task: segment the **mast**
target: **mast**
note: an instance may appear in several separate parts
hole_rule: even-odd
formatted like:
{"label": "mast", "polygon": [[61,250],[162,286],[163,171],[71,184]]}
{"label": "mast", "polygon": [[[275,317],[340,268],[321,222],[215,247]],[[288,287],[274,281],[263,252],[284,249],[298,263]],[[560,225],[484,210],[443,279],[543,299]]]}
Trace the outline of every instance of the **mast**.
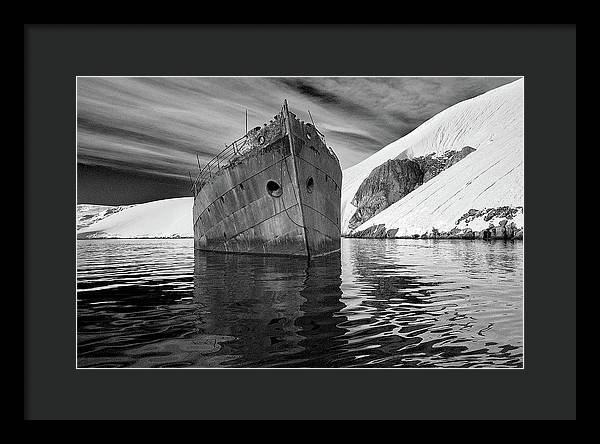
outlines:
{"label": "mast", "polygon": [[284,99],[283,110],[284,114],[284,118],[286,130],[288,134],[288,138],[290,143],[290,148],[292,155],[294,154],[293,145],[293,141],[291,131],[291,127],[289,119],[289,111],[288,106],[287,99]]}

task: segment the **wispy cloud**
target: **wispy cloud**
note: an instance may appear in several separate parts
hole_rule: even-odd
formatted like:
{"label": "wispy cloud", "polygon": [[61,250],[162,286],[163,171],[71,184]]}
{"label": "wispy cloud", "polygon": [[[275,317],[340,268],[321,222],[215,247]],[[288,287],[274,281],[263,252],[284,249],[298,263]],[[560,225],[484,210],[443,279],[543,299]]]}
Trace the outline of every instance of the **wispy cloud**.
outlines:
{"label": "wispy cloud", "polygon": [[384,146],[411,131],[423,122],[447,107],[513,80],[514,78],[343,78],[326,77],[254,78],[179,78],[79,77],[77,90],[78,162],[90,166],[96,165],[163,176],[184,178],[197,167],[196,155],[205,162],[244,133],[246,108],[250,127],[261,124],[274,117],[287,97],[292,111],[305,121],[309,121],[309,109],[317,126],[325,133],[329,145],[336,151],[343,168],[353,165]]}

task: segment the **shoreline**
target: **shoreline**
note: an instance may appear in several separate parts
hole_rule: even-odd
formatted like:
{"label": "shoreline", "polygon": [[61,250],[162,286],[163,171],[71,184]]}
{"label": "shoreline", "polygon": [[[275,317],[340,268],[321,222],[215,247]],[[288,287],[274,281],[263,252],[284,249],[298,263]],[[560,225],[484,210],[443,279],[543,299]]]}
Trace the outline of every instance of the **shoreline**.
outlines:
{"label": "shoreline", "polygon": [[473,237],[469,238],[465,237],[445,237],[441,236],[435,237],[420,237],[422,236],[414,237],[409,236],[387,237],[372,237],[350,236],[342,236],[342,238],[353,239],[360,239],[383,240],[390,240],[394,239],[409,240],[444,240],[477,241],[522,241],[525,239],[522,237],[504,238],[500,237],[494,238],[489,238]]}
{"label": "shoreline", "polygon": [[420,234],[418,233],[411,235],[397,235],[398,228],[387,229],[385,224],[381,224],[373,225],[366,229],[351,233],[345,236],[355,238],[390,238],[413,239],[464,239],[469,240],[474,239],[489,240],[496,239],[500,240],[523,239],[524,235],[524,226],[518,227],[513,220],[503,219],[497,225],[491,224],[486,228],[475,230],[469,227],[459,228],[460,219],[454,228],[449,231],[441,231],[435,228]]}
{"label": "shoreline", "polygon": [[131,240],[140,239],[138,240],[147,239],[145,240],[152,239],[175,240],[182,239],[193,239],[193,236],[180,236],[176,237],[81,237],[77,237],[76,240]]}
{"label": "shoreline", "polygon": [[[416,237],[412,236],[384,237],[351,236],[341,236],[342,239],[360,239],[383,240],[393,239],[412,240],[452,240],[485,241],[524,241],[523,237],[504,238],[500,237],[493,238],[471,237],[473,238],[459,237],[450,237],[440,236],[436,237],[430,236],[426,237],[420,236]],[[83,241],[122,240],[170,240],[193,239],[193,237],[97,237],[93,238],[77,238],[76,241]]]}

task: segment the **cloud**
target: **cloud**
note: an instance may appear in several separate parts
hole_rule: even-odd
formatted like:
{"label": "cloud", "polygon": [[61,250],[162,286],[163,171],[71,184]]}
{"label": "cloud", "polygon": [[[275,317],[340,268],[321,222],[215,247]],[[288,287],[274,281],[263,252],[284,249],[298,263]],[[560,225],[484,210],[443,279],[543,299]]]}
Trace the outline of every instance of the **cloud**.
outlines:
{"label": "cloud", "polygon": [[248,110],[248,128],[268,122],[279,111],[285,98],[291,109],[301,120],[310,121],[308,110],[338,156],[343,168],[351,166],[391,142],[406,134],[431,117],[451,105],[511,81],[516,78],[465,77],[461,78],[343,77],[264,77],[260,78],[160,77],[79,77],[77,83],[78,162],[89,167],[98,166],[165,177],[187,178],[189,172],[197,171],[197,156],[203,164],[245,132],[245,114]]}

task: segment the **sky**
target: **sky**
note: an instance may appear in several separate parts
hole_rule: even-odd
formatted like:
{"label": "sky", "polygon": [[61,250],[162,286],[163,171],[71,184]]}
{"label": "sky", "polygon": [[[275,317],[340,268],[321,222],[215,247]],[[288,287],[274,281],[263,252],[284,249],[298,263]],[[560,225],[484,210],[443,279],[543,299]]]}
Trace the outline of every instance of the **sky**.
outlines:
{"label": "sky", "polygon": [[284,99],[288,100],[289,108],[302,120],[310,122],[309,110],[318,129],[325,134],[328,144],[336,153],[343,169],[354,165],[390,143],[405,135],[445,108],[517,79],[513,77],[240,77],[77,77],[77,203],[123,205],[174,197],[191,196],[189,174],[195,176],[198,170],[197,155],[202,166],[230,143],[244,135],[246,110],[248,114],[248,129],[268,122],[280,109]]}

